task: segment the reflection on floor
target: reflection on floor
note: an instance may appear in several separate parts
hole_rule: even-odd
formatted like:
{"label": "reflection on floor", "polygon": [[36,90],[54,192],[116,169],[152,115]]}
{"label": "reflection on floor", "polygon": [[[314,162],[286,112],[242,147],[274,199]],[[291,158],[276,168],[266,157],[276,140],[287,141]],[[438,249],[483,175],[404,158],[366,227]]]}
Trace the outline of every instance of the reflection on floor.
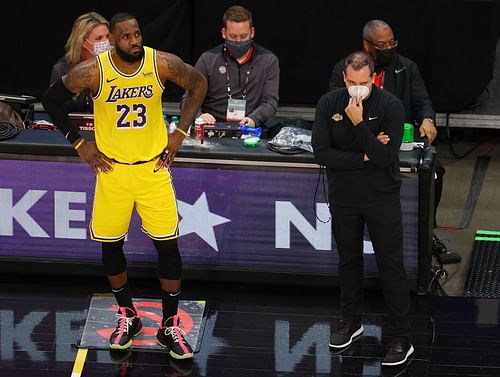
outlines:
{"label": "reflection on floor", "polygon": [[[468,129],[451,129],[448,136],[444,129],[439,129],[440,136],[436,143],[437,156],[446,171],[443,180],[443,191],[437,214],[438,228],[435,232],[448,248],[461,256],[461,263],[445,265],[446,279],[442,280],[446,293],[453,296],[463,296],[465,282],[470,262],[470,258],[474,243],[475,234],[477,230],[487,230],[496,231],[500,230],[500,201],[498,200],[500,183],[500,155],[498,145],[500,130]],[[452,143],[447,143],[450,138]]]}
{"label": "reflection on floor", "polygon": [[[329,349],[328,344],[331,326],[339,319],[338,290],[291,287],[245,286],[186,282],[183,295],[185,299],[204,297],[207,301],[209,310],[200,350],[191,363],[172,361],[164,352],[137,352],[111,353],[107,351],[89,350],[81,376],[239,376],[445,376],[500,376],[500,300],[457,297],[413,296],[411,315],[413,329],[412,340],[416,350],[410,362],[402,367],[382,368],[380,363],[385,353],[384,323],[385,319],[383,300],[378,290],[365,290],[364,318],[365,336],[339,355]],[[0,368],[2,377],[39,376],[70,376],[74,367],[77,350],[75,346],[81,337],[90,297],[95,292],[106,293],[108,289],[105,281],[99,278],[89,282],[82,278],[52,279],[39,277],[28,280],[26,276],[3,276],[0,281]],[[132,286],[135,293],[144,297],[155,295],[157,281],[133,280]]]}

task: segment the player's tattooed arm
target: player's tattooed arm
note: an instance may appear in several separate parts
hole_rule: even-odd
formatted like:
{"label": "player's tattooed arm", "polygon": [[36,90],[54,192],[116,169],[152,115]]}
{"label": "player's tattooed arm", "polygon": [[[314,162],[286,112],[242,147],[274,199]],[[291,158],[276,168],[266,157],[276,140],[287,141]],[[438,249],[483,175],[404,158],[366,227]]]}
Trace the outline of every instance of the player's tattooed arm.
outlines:
{"label": "player's tattooed arm", "polygon": [[161,78],[163,81],[170,80],[186,90],[193,90],[206,83],[205,77],[197,70],[188,64],[184,63],[178,56],[167,52],[157,51],[157,59]]}
{"label": "player's tattooed arm", "polygon": [[68,72],[68,74],[63,77],[63,81],[65,85],[68,89],[74,93],[79,93],[86,89],[90,89],[94,94],[97,90],[99,82],[99,71],[97,61],[96,59],[90,59],[92,60],[85,61],[77,65]]}
{"label": "player's tattooed arm", "polygon": [[207,90],[207,81],[203,74],[190,65],[183,62],[178,56],[167,52],[157,51],[157,60],[160,76],[163,81],[169,80],[173,82],[184,89],[187,93],[181,116],[180,128],[185,131],[189,128],[202,104]]}
{"label": "player's tattooed arm", "polygon": [[184,62],[180,58],[173,54],[161,51],[157,51],[157,61],[159,69],[160,76],[163,82],[167,81],[167,80],[171,81],[176,82],[182,77],[182,71],[184,68]]}
{"label": "player's tattooed arm", "polygon": [[193,122],[203,102],[207,89],[207,80],[200,72],[191,66],[185,63],[177,56],[169,53],[157,51],[157,65],[160,77],[163,83],[168,80],[175,83],[186,91],[185,101],[181,113],[180,121],[175,132],[169,135],[168,146],[162,159],[157,162],[156,170],[170,166],[185,137],[190,126]]}

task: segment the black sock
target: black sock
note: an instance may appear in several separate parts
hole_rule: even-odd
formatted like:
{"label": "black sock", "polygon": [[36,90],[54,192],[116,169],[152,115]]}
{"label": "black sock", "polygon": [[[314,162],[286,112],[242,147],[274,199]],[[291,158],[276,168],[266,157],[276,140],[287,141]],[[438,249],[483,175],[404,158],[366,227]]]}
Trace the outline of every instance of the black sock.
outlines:
{"label": "black sock", "polygon": [[162,309],[163,313],[162,326],[163,326],[166,320],[171,317],[177,314],[180,291],[174,293],[165,291],[161,291],[162,303]]}
{"label": "black sock", "polygon": [[125,283],[125,285],[120,288],[116,289],[112,288],[112,291],[115,297],[117,302],[120,307],[125,307],[131,309],[136,316],[136,311],[133,305],[132,298],[128,284],[129,283]]}

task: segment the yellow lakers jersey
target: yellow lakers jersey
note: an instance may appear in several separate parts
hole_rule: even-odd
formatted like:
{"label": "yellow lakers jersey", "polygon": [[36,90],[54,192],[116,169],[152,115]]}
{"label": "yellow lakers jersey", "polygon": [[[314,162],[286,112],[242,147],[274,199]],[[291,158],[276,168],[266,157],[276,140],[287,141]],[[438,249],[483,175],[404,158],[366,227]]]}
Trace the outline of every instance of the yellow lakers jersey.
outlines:
{"label": "yellow lakers jersey", "polygon": [[94,104],[94,124],[96,144],[99,150],[108,157],[124,163],[131,163],[150,160],[161,153],[166,146],[168,136],[162,113],[162,94],[164,87],[160,79],[156,64],[156,50],[144,46],[144,56],[139,67],[136,72],[129,74],[121,72],[113,63],[110,51],[100,54],[97,58],[100,71],[100,79],[99,90],[93,98]]}

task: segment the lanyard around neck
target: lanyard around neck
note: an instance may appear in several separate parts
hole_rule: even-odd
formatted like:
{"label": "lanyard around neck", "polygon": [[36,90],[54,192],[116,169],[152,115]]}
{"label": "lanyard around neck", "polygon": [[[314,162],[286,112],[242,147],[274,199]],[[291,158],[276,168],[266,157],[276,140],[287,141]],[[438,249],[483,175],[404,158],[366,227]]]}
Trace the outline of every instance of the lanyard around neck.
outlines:
{"label": "lanyard around neck", "polygon": [[[244,64],[248,63],[245,80],[243,86],[242,100],[243,99],[245,99],[247,94],[249,78],[250,73],[253,67],[251,63],[253,56],[253,52],[252,50],[250,59],[247,60]],[[224,62],[226,70],[226,78],[228,98],[232,99],[230,83],[229,70],[228,57],[227,59],[228,53],[227,49],[228,48],[224,47],[223,56],[224,58]],[[238,65],[240,65],[241,64],[237,61]]]}

